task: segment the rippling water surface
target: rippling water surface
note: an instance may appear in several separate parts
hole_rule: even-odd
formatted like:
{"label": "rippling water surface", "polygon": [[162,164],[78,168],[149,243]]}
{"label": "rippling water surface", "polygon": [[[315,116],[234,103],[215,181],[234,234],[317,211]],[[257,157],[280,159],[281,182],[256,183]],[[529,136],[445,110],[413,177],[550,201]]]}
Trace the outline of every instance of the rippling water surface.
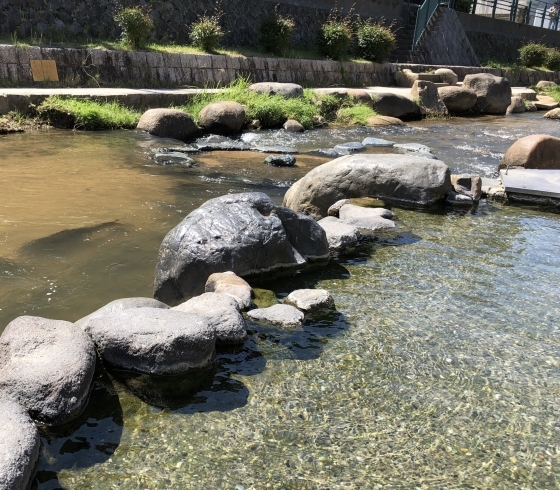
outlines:
{"label": "rippling water surface", "polygon": [[[314,274],[302,275],[265,285],[280,298],[298,287],[324,287],[334,295],[337,311],[323,317],[308,317],[302,332],[286,332],[250,323],[250,338],[240,352],[221,352],[211,372],[202,373],[197,381],[169,379],[154,386],[139,377],[99,371],[87,410],[74,424],[43,434],[43,449],[34,488],[97,489],[124,488],[199,489],[326,488],[558,488],[560,440],[559,303],[560,263],[560,216],[544,212],[482,203],[475,213],[442,212],[434,215],[395,208],[400,228]],[[279,203],[288,185],[325,159],[299,155],[297,169],[265,167],[260,154],[220,153],[196,156],[196,168],[155,166],[149,158],[153,148],[172,143],[129,132],[100,133],[40,132],[0,138],[0,328],[22,313],[74,321],[111,300],[124,296],[150,295],[157,250],[165,233],[205,200],[229,192],[263,190]],[[267,144],[291,144],[303,151],[374,135],[400,142],[423,142],[454,170],[493,175],[501,155],[518,137],[535,133],[559,134],[557,122],[542,120],[539,114],[514,117],[425,122],[404,128],[373,130],[359,129],[315,131],[296,137],[279,132],[243,136]]]}

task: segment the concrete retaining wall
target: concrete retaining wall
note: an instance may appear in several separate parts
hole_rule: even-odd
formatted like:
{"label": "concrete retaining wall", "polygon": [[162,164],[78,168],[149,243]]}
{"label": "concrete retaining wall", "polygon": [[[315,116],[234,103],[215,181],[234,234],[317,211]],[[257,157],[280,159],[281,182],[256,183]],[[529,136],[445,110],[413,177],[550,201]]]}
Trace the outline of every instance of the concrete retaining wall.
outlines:
{"label": "concrete retaining wall", "polygon": [[[187,42],[190,30],[190,26],[201,13],[215,14],[216,0],[150,0],[146,1],[124,0],[116,2],[112,0],[77,0],[73,1],[53,0],[0,0],[0,34],[6,36],[16,33],[20,39],[32,36],[39,37],[49,42],[78,39],[117,39],[121,32],[113,18],[120,6],[144,5],[149,12],[155,26],[152,37],[155,41],[176,42]],[[314,43],[317,29],[326,20],[330,10],[336,6],[348,10],[354,4],[354,12],[366,18],[384,18],[389,21],[401,19],[402,0],[227,0],[221,2],[220,8],[224,12],[220,22],[227,33],[224,41],[228,46],[253,45],[259,42],[260,21],[273,15],[277,4],[279,13],[291,16],[296,24],[295,43],[300,47]]]}

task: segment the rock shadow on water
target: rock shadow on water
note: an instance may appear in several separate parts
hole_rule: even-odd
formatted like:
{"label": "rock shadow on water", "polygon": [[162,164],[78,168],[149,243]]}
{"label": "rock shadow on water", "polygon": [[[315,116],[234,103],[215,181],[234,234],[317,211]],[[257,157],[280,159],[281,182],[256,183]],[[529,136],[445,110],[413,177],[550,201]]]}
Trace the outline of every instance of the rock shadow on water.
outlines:
{"label": "rock shadow on water", "polygon": [[42,448],[37,470],[36,476],[30,488],[34,490],[50,490],[62,488],[57,476],[60,471],[67,469],[86,468],[107,461],[113,454],[119,445],[121,440],[123,428],[123,410],[120,403],[117,388],[106,373],[98,369],[95,374],[93,387],[87,404],[81,416],[68,424],[52,427],[40,427]]}

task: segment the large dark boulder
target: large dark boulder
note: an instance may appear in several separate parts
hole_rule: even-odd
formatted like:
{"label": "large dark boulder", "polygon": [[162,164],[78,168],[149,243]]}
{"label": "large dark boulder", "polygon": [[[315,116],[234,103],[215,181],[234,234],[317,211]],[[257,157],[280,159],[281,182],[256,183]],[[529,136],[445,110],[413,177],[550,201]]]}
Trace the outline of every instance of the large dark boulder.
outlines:
{"label": "large dark boulder", "polygon": [[192,116],[178,109],[150,109],[143,114],[138,122],[137,129],[147,132],[156,136],[175,139],[185,141],[195,138],[199,131]]}
{"label": "large dark boulder", "polygon": [[93,319],[86,325],[86,331],[92,338],[103,361],[114,368],[152,375],[181,374],[208,366],[213,359],[216,337],[215,328],[203,317],[169,309],[151,308],[135,308],[118,311]]}
{"label": "large dark boulder", "polygon": [[499,77],[486,73],[471,74],[464,77],[463,88],[473,90],[477,95],[477,101],[475,105],[475,110],[482,113],[504,115],[511,102],[512,93],[510,84],[507,78]]}
{"label": "large dark boulder", "polygon": [[428,206],[443,200],[451,190],[450,173],[449,168],[441,161],[417,155],[363,154],[342,157],[315,168],[294,184],[287,192],[284,198],[284,205],[299,213],[307,214],[317,219],[327,216],[329,207],[341,199],[364,197],[373,197],[389,201],[405,203],[420,206]]}
{"label": "large dark boulder", "polygon": [[7,326],[0,338],[0,397],[14,400],[24,407],[36,421],[50,425],[62,424],[78,416],[87,401],[95,368],[96,359],[94,345],[86,334],[70,322],[53,320],[29,316],[23,316],[15,319]]}
{"label": "large dark boulder", "polygon": [[0,490],[23,490],[29,487],[29,483],[32,477],[39,457],[40,441],[38,430],[26,411],[18,404],[12,401],[0,400]]}
{"label": "large dark boulder", "polygon": [[477,101],[477,94],[472,90],[457,86],[438,87],[439,96],[447,108],[450,113],[460,114],[470,111],[475,105]]}
{"label": "large dark boulder", "polygon": [[402,119],[409,119],[420,118],[421,115],[419,106],[409,98],[398,94],[388,93],[380,93],[374,95],[374,100],[373,105],[375,110],[382,116],[387,116]]}
{"label": "large dark boulder", "polygon": [[245,110],[243,106],[236,102],[225,101],[227,102],[218,102],[212,103],[204,107],[200,113],[200,124],[207,132],[224,136],[235,134],[241,132],[245,121]]}
{"label": "large dark boulder", "polygon": [[171,305],[176,305],[192,297],[204,293],[206,279],[215,272],[233,271],[241,277],[298,270],[308,266],[310,262],[326,260],[329,254],[328,244],[324,230],[311,218],[297,214],[288,209],[276,206],[265,193],[242,193],[222,196],[208,201],[192,212],[178,225],[166,235],[160,247],[155,275],[154,298]]}

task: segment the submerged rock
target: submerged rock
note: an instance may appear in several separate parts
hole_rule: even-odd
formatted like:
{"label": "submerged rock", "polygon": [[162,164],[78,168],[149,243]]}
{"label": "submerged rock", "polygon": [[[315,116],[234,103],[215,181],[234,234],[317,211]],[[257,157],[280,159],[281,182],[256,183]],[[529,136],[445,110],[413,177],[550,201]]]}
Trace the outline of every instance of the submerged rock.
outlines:
{"label": "submerged rock", "polygon": [[395,144],[393,148],[404,150],[408,152],[415,153],[427,154],[431,153],[431,149],[427,146],[422,144],[416,143],[404,143],[400,144]]}
{"label": "submerged rock", "polygon": [[247,336],[246,324],[244,319],[239,310],[239,306],[236,300],[231,296],[226,294],[214,292],[208,292],[197,296],[173,308],[175,310],[203,317],[216,332],[216,342],[220,344],[234,344],[243,343]]}
{"label": "submerged rock", "polygon": [[530,169],[560,169],[560,138],[542,134],[528,136],[517,140],[505,153],[499,165],[499,169],[520,167]]}
{"label": "submerged rock", "polygon": [[465,76],[463,84],[464,88],[473,90],[477,95],[477,101],[475,105],[475,109],[480,112],[490,114],[497,114],[501,115],[505,114],[507,109],[511,102],[512,91],[509,82],[507,78],[499,77],[486,73],[470,74]]}
{"label": "submerged rock", "polygon": [[294,166],[296,162],[296,158],[291,155],[288,154],[284,155],[272,155],[265,158],[264,163],[268,165],[274,166],[285,167],[289,167]]}
{"label": "submerged rock", "polygon": [[263,274],[280,273],[302,269],[314,262],[327,260],[329,255],[327,238],[321,227],[312,219],[285,208],[276,206],[265,193],[245,193],[222,196],[208,201],[188,215],[183,221],[167,234],[160,247],[155,278],[154,297],[168,304],[174,305],[203,292],[207,277],[216,272],[232,271],[242,277]]}
{"label": "submerged rock", "polygon": [[362,143],[358,142],[348,142],[336,145],[335,144],[334,150],[338,152],[339,154],[344,155],[348,155],[364,151],[366,148]]}
{"label": "submerged rock", "polygon": [[329,292],[323,289],[302,289],[291,292],[285,300],[285,303],[296,307],[305,312],[323,309],[332,308],[334,305],[334,300]]}
{"label": "submerged rock", "polygon": [[249,311],[248,314],[249,318],[255,321],[260,322],[268,323],[291,329],[301,327],[304,319],[304,314],[296,308],[292,306],[284,304],[279,304],[267,308],[257,309]]}
{"label": "submerged rock", "polygon": [[393,147],[395,144],[395,142],[390,141],[383,139],[371,137],[368,137],[363,140],[361,144],[364,146],[369,147]]}
{"label": "submerged rock", "polygon": [[150,109],[143,114],[138,122],[137,129],[160,137],[169,138],[185,141],[195,138],[199,131],[191,115],[177,109]]}
{"label": "submerged rock", "polygon": [[53,320],[29,316],[21,316],[10,322],[0,338],[0,397],[16,401],[28,411],[32,418],[41,423],[52,425],[57,425],[70,421],[80,414],[87,400],[95,368],[96,360],[94,345],[86,334],[70,322]]}
{"label": "submerged rock", "polygon": [[200,151],[247,151],[251,150],[251,146],[244,142],[235,140],[224,136],[216,135],[211,135],[207,137],[197,139],[195,143],[196,148]]}
{"label": "submerged rock", "polygon": [[245,122],[245,110],[243,106],[236,102],[226,101],[212,103],[204,107],[200,112],[200,125],[208,132],[220,135],[229,135],[239,133],[242,129]]}
{"label": "submerged rock", "polygon": [[143,307],[118,311],[90,320],[86,327],[86,331],[92,338],[102,359],[113,367],[152,375],[177,374],[208,366],[213,358],[216,339],[216,330],[206,319],[200,316],[170,309],[147,308]]}
{"label": "submerged rock", "polygon": [[165,153],[155,153],[153,156],[154,161],[159,165],[165,166],[176,165],[182,165],[188,167],[193,167],[196,161],[184,153],[178,152],[167,152]]}
{"label": "submerged rock", "polygon": [[318,223],[324,230],[326,234],[330,249],[334,251],[340,251],[354,247],[358,244],[360,238],[360,234],[357,227],[346,223],[333,216],[328,216],[318,221]]}
{"label": "submerged rock", "polygon": [[250,308],[252,304],[252,287],[244,280],[231,271],[227,271],[222,273],[215,273],[210,275],[205,285],[205,292],[211,292],[222,293],[230,296],[235,299],[240,310],[245,310]]}
{"label": "submerged rock", "polygon": [[41,442],[37,428],[25,410],[18,404],[12,401],[0,400],[0,490],[23,490],[28,489],[38,461]]}
{"label": "submerged rock", "polygon": [[317,219],[327,216],[328,208],[334,203],[341,199],[357,197],[375,197],[385,200],[412,204],[420,206],[428,206],[443,200],[451,190],[450,173],[448,167],[442,162],[417,155],[373,155],[365,154],[342,157],[317,167],[293,185],[287,192],[284,198],[284,205],[297,212],[307,214]]}

